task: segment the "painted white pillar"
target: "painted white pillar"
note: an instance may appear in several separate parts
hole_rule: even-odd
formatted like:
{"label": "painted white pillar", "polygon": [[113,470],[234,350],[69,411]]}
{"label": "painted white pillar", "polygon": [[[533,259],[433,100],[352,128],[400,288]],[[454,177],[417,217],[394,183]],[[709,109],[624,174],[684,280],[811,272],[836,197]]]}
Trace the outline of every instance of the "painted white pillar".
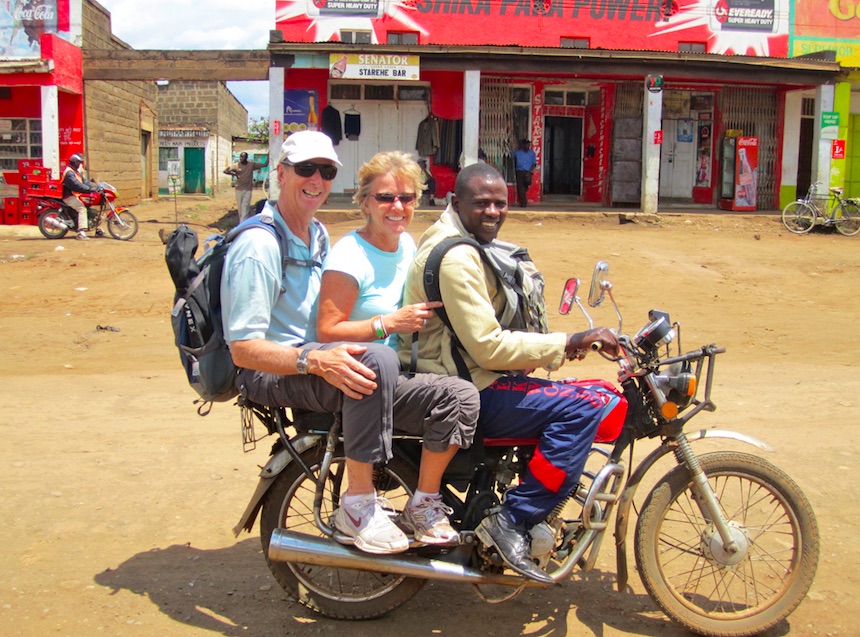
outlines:
{"label": "painted white pillar", "polygon": [[820,181],[823,185],[818,192],[826,194],[831,184],[830,172],[831,166],[831,139],[822,139],[821,135],[822,113],[835,111],[835,86],[830,83],[817,87],[816,92],[812,168],[812,182]]}
{"label": "painted white pillar", "polygon": [[272,66],[269,70],[269,182],[268,199],[277,199],[279,195],[279,187],[277,181],[277,163],[280,150],[284,140],[284,125],[283,121],[284,107],[285,68]]}
{"label": "painted white pillar", "polygon": [[469,70],[464,72],[464,106],[463,143],[464,167],[477,162],[479,141],[480,119],[480,70]]}
{"label": "painted white pillar", "polygon": [[[643,119],[642,162],[641,201],[642,213],[656,214],[658,210],[660,159],[661,144],[655,143],[655,134],[662,129],[662,76],[649,76],[645,82],[645,89],[643,99]],[[660,90],[649,90],[650,78],[659,77],[660,85]]]}
{"label": "painted white pillar", "polygon": [[[788,197],[787,193],[796,191],[797,183],[797,174],[799,162],[799,144],[804,91],[799,90],[787,92],[785,96],[782,148],[782,162],[780,180],[780,201]],[[796,193],[801,196],[806,193]]]}
{"label": "painted white pillar", "polygon": [[44,166],[51,169],[55,177],[59,178],[62,159],[59,155],[59,125],[58,102],[58,88],[54,86],[42,86],[41,91],[42,157]]}

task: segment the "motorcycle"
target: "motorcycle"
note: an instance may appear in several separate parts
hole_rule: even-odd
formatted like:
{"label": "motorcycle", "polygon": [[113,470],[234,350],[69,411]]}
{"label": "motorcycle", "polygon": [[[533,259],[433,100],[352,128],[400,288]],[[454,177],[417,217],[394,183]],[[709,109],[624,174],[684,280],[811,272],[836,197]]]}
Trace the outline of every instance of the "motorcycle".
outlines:
{"label": "motorcycle", "polygon": [[[76,195],[87,208],[88,229],[94,229],[97,236],[103,236],[104,233],[100,226],[105,221],[109,234],[116,240],[129,240],[135,236],[139,227],[137,217],[124,206],[115,206],[113,202],[119,196],[116,187],[102,181],[97,191]],[[39,228],[44,237],[50,239],[62,239],[70,230],[78,231],[78,213],[70,207],[59,197],[41,195],[33,197],[36,201]]]}
{"label": "motorcycle", "polygon": [[[711,428],[685,432],[685,425],[700,412],[716,410],[711,395],[716,357],[726,349],[710,344],[682,354],[679,324],[659,309],[649,312],[648,323],[633,336],[624,334],[606,262],[597,263],[587,303],[598,308],[608,296],[618,319],[619,356],[611,357],[598,346],[594,349],[619,366],[618,379],[627,413],[613,432],[600,428],[579,486],[544,521],[530,529],[530,556],[559,584],[572,576],[576,567],[591,570],[614,517],[618,591],[624,591],[628,581],[628,532],[638,487],[660,458],[673,457],[676,464],[645,494],[633,535],[633,554],[646,592],[669,618],[694,633],[722,637],[757,635],[784,620],[806,596],[815,575],[819,553],[819,534],[812,506],[797,484],[782,470],[755,454],[721,450],[696,456],[692,446],[704,439],[725,439],[761,450],[772,450],[767,444],[742,433]],[[546,586],[507,570],[496,550],[483,545],[473,530],[525,471],[537,445],[536,439],[489,439],[459,452],[444,474],[442,494],[461,539],[456,547],[432,547],[413,543],[405,554],[372,556],[337,542],[332,517],[345,490],[345,470],[340,423],[337,414],[291,413],[241,401],[244,445],[248,451],[256,446],[255,419],[278,437],[254,494],[234,532],[250,531],[259,514],[261,543],[270,571],[292,599],[328,617],[343,619],[377,618],[409,601],[429,579],[471,583],[481,600],[493,602],[509,600],[526,588]],[[390,502],[392,519],[405,507],[416,485],[422,440],[395,432],[392,461],[374,471],[376,490]],[[580,281],[571,278],[565,285],[559,310],[565,315],[576,305],[594,325],[578,295]],[[639,440],[654,440],[658,446],[633,468],[633,445]]]}

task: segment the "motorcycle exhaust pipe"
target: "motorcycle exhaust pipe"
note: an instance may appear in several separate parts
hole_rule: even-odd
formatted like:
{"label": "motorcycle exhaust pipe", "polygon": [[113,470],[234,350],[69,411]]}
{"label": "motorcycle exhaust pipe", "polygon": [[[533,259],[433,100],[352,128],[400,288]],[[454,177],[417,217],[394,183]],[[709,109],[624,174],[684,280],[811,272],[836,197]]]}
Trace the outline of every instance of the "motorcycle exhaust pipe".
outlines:
{"label": "motorcycle exhaust pipe", "polygon": [[272,535],[267,555],[273,561],[310,564],[330,567],[389,573],[415,578],[465,583],[502,585],[514,587],[542,587],[548,585],[520,577],[494,573],[485,573],[472,568],[441,560],[408,555],[372,555],[338,543],[330,538],[314,537],[277,528]]}
{"label": "motorcycle exhaust pipe", "polygon": [[51,227],[58,230],[68,229],[70,227],[61,221],[54,217],[46,217],[45,222]]}

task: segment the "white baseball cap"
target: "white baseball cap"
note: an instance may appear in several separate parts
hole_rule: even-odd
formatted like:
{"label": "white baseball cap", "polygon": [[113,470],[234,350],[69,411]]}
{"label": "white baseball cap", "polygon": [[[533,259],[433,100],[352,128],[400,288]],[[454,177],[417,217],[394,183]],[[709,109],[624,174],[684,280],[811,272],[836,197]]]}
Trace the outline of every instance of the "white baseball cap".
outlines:
{"label": "white baseball cap", "polygon": [[289,135],[282,145],[279,157],[279,163],[287,162],[295,164],[315,159],[329,159],[339,166],[342,166],[334,149],[331,138],[323,132],[306,130],[296,132]]}

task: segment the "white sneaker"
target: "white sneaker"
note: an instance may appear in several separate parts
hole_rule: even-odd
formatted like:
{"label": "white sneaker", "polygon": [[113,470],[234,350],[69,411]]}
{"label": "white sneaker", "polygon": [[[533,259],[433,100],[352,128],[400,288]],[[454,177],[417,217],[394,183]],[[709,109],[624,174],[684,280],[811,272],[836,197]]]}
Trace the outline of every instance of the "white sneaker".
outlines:
{"label": "white sneaker", "polygon": [[453,513],[452,509],[443,504],[441,494],[434,497],[423,497],[417,505],[409,504],[401,515],[401,520],[405,526],[412,530],[415,541],[427,544],[440,545],[459,544],[459,535],[451,525],[448,516]]}
{"label": "white sneaker", "polygon": [[402,552],[408,549],[409,542],[403,531],[396,526],[387,511],[393,511],[391,504],[384,498],[377,496],[362,501],[355,505],[343,505],[335,512],[334,521],[336,529],[351,539],[355,547],[366,552],[376,554],[390,554]]}
{"label": "white sneaker", "polygon": [[81,240],[89,240],[89,238],[83,231],[79,231],[77,235],[76,239]]}

